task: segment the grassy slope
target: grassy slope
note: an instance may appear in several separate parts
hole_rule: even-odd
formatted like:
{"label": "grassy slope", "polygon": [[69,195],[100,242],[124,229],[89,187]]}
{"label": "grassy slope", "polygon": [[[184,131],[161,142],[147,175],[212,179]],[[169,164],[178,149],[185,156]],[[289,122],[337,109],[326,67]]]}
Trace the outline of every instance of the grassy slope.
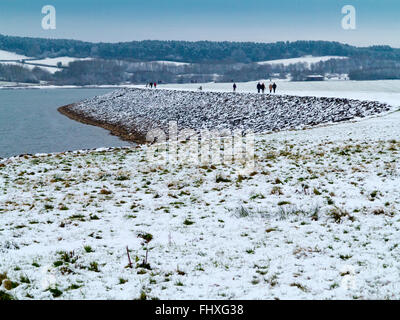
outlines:
{"label": "grassy slope", "polygon": [[[21,158],[4,162],[0,169],[0,221],[0,273],[7,273],[9,289],[0,289],[16,298],[59,298],[66,299],[85,298],[128,299],[149,298],[180,299],[201,298],[232,299],[287,298],[395,298],[398,292],[400,208],[398,158],[400,142],[395,140],[398,135],[399,112],[385,118],[297,132],[285,132],[257,137],[257,168],[252,176],[241,178],[233,165],[199,166],[182,165],[174,168],[150,164],[146,161],[144,148],[86,152]],[[127,246],[134,266],[128,269]],[[345,283],[354,283],[354,287],[346,290]],[[378,133],[370,129],[372,124]]]}

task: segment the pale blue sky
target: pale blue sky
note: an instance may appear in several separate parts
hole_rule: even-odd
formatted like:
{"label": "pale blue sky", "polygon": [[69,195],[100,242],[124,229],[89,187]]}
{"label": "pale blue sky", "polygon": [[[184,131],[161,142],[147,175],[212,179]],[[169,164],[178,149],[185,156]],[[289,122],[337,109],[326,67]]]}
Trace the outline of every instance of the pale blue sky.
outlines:
{"label": "pale blue sky", "polygon": [[[0,33],[8,35],[33,36],[52,38],[68,38],[98,42],[113,42],[150,39],[155,40],[180,40],[251,41],[266,42],[302,40],[331,40],[358,45],[387,44],[400,48],[400,0],[394,0],[223,0],[90,0],[0,0]],[[54,5],[57,11],[57,30],[42,30],[41,25],[42,14],[40,9],[45,5]],[[342,14],[341,7],[349,4],[355,6],[357,13],[357,30],[342,30],[341,25]]]}

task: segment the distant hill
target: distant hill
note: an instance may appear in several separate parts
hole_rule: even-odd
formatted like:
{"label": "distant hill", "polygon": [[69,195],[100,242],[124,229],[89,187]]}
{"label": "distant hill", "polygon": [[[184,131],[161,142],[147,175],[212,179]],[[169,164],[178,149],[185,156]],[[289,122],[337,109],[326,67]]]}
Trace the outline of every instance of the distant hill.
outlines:
{"label": "distant hill", "polygon": [[320,41],[307,41],[264,43],[242,42],[221,42],[201,41],[197,42],[181,41],[137,41],[118,43],[95,43],[73,40],[20,37],[0,35],[0,49],[31,57],[42,58],[66,56],[86,58],[87,57],[103,59],[115,59],[133,61],[153,61],[160,60],[195,63],[248,63],[272,60],[296,58],[306,56],[340,56],[364,59],[391,60],[400,61],[400,49],[395,49],[388,46],[375,46],[362,48],[336,42]]}
{"label": "distant hill", "polygon": [[163,82],[175,83],[220,81],[218,82],[247,81],[266,79],[290,79],[294,81],[303,81],[318,74],[320,79],[346,79],[357,80],[400,79],[400,50],[387,46],[357,47],[337,42],[317,41],[307,41],[264,43],[241,42],[137,41],[118,43],[95,43],[73,40],[18,37],[0,35],[0,81],[38,83],[43,81],[49,84],[62,85],[96,85],[130,83]]}

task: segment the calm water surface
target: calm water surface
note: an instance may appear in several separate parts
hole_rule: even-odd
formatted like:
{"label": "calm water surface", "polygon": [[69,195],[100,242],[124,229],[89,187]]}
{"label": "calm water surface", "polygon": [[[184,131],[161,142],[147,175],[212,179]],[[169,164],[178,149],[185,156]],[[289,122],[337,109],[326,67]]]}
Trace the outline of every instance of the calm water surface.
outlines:
{"label": "calm water surface", "polygon": [[108,131],[98,127],[86,125],[69,119],[58,112],[57,108],[80,100],[110,92],[113,89],[50,89],[38,90],[27,89],[23,90],[0,90],[0,157],[4,158],[22,154],[48,153],[84,149],[89,149],[103,147],[118,147],[131,145],[110,134]]}

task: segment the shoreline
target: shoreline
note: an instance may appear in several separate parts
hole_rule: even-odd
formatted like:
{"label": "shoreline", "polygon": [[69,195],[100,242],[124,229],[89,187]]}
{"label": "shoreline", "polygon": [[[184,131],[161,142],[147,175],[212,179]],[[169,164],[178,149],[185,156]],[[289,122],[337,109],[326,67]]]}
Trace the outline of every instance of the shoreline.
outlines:
{"label": "shoreline", "polygon": [[111,135],[116,136],[125,141],[132,142],[139,144],[147,144],[146,138],[142,135],[133,132],[129,132],[120,126],[116,125],[112,125],[103,121],[98,120],[94,120],[94,119],[78,113],[69,109],[76,104],[70,104],[58,108],[57,111],[72,120],[77,121],[84,124],[89,125],[100,127],[109,131]]}

